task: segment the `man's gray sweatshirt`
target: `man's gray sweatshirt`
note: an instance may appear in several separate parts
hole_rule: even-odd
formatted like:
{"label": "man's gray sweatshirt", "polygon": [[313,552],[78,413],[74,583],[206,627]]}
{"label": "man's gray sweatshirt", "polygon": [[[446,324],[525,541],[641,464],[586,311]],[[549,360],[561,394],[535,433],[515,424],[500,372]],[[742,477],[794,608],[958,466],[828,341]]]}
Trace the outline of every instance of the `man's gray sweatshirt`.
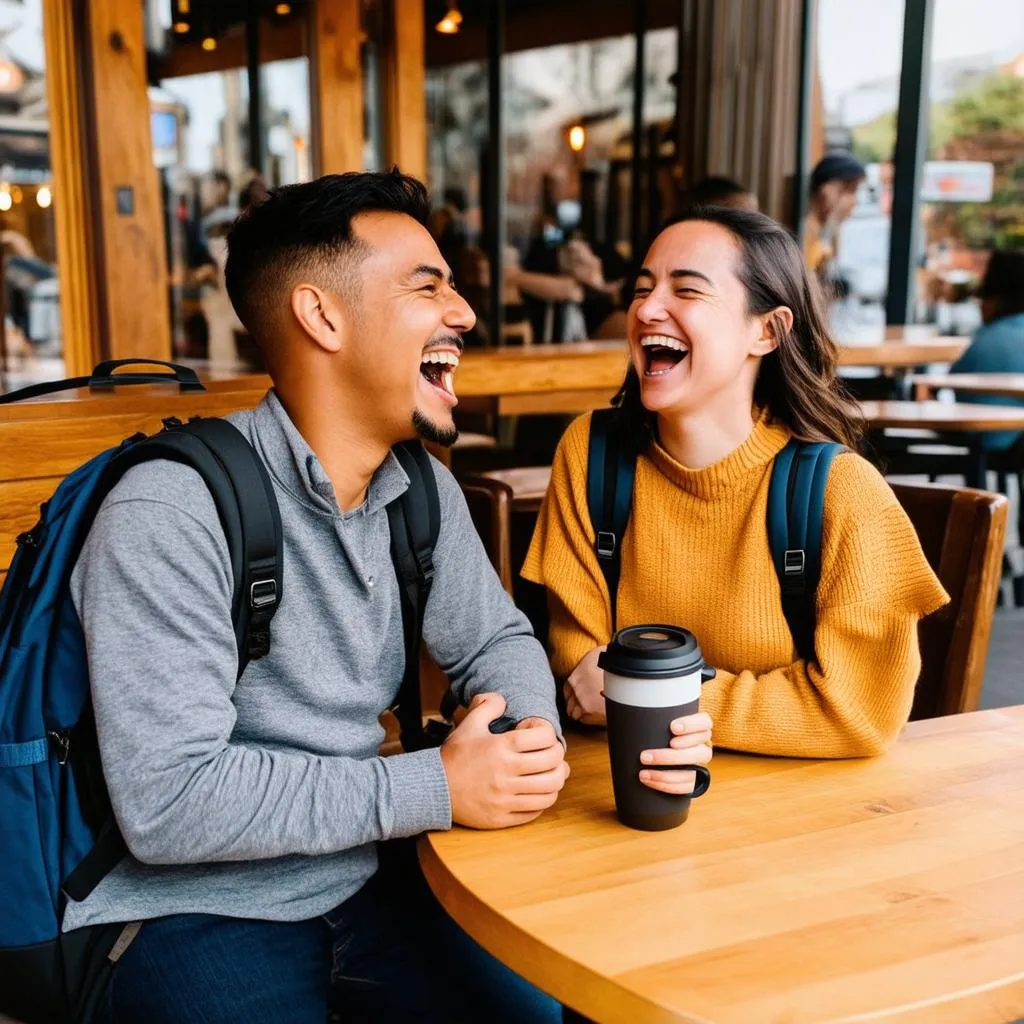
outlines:
{"label": "man's gray sweatshirt", "polygon": [[[84,628],[101,756],[114,811],[131,854],[83,901],[68,906],[64,928],[185,913],[204,913],[274,920],[304,920],[324,913],[354,894],[376,870],[376,842],[451,827],[451,808],[445,772],[437,749],[383,758],[376,753],[384,735],[377,718],[396,698],[405,663],[399,590],[390,555],[386,505],[408,487],[408,479],[393,455],[374,474],[363,507],[341,514],[329,479],[273,391],[255,411],[230,417],[266,461],[281,509],[284,550],[283,598],[272,625],[271,653],[248,666],[236,686],[237,653],[230,611],[233,580],[227,545],[212,499],[197,472],[169,461],[133,467],[104,501],[72,577],[72,597]],[[554,685],[543,650],[493,573],[454,478],[435,461],[442,514],[433,586],[425,611],[424,641],[465,702],[485,691],[502,693],[514,718],[540,716],[556,724]]]}

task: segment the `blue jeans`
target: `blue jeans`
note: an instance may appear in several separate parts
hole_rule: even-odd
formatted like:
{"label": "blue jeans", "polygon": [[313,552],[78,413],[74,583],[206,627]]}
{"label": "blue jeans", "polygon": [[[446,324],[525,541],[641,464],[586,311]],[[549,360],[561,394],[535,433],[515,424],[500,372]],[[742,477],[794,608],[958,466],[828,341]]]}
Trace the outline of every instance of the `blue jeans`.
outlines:
{"label": "blue jeans", "polygon": [[358,893],[323,917],[299,922],[273,922],[196,914],[147,921],[116,965],[94,1021],[98,1024],[325,1024],[329,1018],[346,1022],[486,1022],[490,1024],[561,1024],[561,1007],[490,956],[454,924],[429,892],[409,844],[402,843],[383,855],[381,870]]}

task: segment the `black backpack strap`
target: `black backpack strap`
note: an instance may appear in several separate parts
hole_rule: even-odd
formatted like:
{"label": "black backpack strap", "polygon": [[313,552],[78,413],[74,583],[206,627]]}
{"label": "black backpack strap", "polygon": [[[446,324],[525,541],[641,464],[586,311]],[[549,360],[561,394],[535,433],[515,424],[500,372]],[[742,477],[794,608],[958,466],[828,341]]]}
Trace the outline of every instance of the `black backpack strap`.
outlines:
{"label": "black backpack strap", "polygon": [[596,410],[591,417],[588,454],[587,495],[588,508],[595,535],[595,552],[609,592],[612,632],[616,629],[618,588],[621,572],[621,547],[630,514],[635,473],[635,461],[626,451],[614,426],[617,409]]}
{"label": "black backpack strap", "polygon": [[134,464],[163,457],[190,466],[201,475],[213,498],[228,543],[234,579],[232,613],[238,652],[238,677],[250,660],[264,657],[270,650],[270,624],[283,596],[281,519],[271,479],[262,460],[244,436],[226,420],[197,418],[184,425],[171,420],[163,431],[126,449],[111,466],[118,476]]}
{"label": "black backpack strap", "polygon": [[402,683],[393,711],[399,723],[402,746],[408,752],[435,745],[444,735],[425,732],[422,720],[422,702],[420,690],[419,654],[425,610],[434,577],[433,555],[440,529],[440,505],[436,481],[429,457],[419,441],[396,446],[393,451],[410,481],[409,489],[387,506],[390,530],[392,558],[400,588],[405,648],[405,665]]}
{"label": "black backpack strap", "polygon": [[771,553],[780,585],[782,608],[800,658],[808,662],[816,660],[814,640],[816,624],[816,601],[821,572],[821,548],[824,504],[827,479],[834,457],[845,449],[837,443],[805,443],[792,439],[774,460],[768,500],[768,530]]}
{"label": "black backpack strap", "polygon": [[[282,531],[279,510],[271,479],[259,455],[236,428],[223,419],[195,419],[185,425],[171,420],[160,434],[128,442],[109,464],[108,476],[96,490],[98,502],[131,466],[155,459],[168,459],[189,466],[201,475],[213,498],[228,543],[234,579],[232,614],[238,652],[238,678],[250,660],[266,656],[270,647],[270,622],[282,598]],[[126,845],[108,809],[93,847],[62,885],[65,895],[77,901],[84,899],[127,853]],[[84,734],[96,739],[92,718],[75,742],[79,750]],[[91,759],[77,757],[76,773]],[[98,750],[91,755],[98,767]]]}

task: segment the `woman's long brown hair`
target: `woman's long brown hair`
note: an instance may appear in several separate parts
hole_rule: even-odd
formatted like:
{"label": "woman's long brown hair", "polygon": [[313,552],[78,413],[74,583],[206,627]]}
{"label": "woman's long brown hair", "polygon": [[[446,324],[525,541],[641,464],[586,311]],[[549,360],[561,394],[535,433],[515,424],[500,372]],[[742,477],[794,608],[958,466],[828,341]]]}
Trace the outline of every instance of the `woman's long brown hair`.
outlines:
{"label": "woman's long brown hair", "polygon": [[[764,214],[723,207],[696,207],[667,223],[664,229],[685,221],[703,221],[720,225],[731,233],[740,246],[737,275],[746,290],[748,313],[756,317],[784,305],[792,311],[794,325],[786,332],[781,317],[772,318],[778,344],[775,350],[762,358],[754,392],[754,403],[767,409],[772,419],[785,425],[797,439],[808,441],[835,441],[857,451],[863,435],[863,425],[837,374],[837,347],[829,334],[820,288],[806,270],[798,244],[785,228]],[[619,407],[625,437],[635,440],[639,450],[645,450],[653,435],[656,418],[642,406],[639,376],[631,364],[622,387],[612,403]]]}

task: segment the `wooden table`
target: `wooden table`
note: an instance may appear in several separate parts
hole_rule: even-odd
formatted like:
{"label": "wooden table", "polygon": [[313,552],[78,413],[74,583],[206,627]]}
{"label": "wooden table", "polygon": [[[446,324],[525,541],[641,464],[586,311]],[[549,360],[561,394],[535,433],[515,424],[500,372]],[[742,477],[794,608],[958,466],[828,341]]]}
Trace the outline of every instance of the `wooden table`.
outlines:
{"label": "wooden table", "polygon": [[939,337],[922,340],[888,341],[876,344],[839,344],[839,366],[866,366],[887,369],[906,369],[933,363],[951,363],[957,360],[969,344],[969,339],[954,337]]}
{"label": "wooden table", "polygon": [[914,387],[915,398],[920,401],[933,398],[939,389],[955,389],[961,393],[987,395],[1012,398],[1024,398],[1024,373],[959,373],[955,374],[935,375],[917,374],[910,376],[910,382]]}
{"label": "wooden table", "polygon": [[862,401],[858,405],[870,426],[877,428],[915,428],[942,431],[966,431],[1024,430],[1024,407],[1018,407],[930,401]]}
{"label": "wooden table", "polygon": [[649,834],[626,830],[615,818],[604,739],[570,736],[571,777],[556,807],[528,826],[501,832],[455,831],[428,835],[420,842],[420,859],[433,890],[456,921],[502,961],[569,1006],[598,1022],[718,1024],[897,1021],[904,1024],[1004,1024],[1024,1014],[1024,710],[1023,706],[914,723],[887,754],[875,759],[823,762],[717,755],[712,765],[713,785],[679,830]]}

